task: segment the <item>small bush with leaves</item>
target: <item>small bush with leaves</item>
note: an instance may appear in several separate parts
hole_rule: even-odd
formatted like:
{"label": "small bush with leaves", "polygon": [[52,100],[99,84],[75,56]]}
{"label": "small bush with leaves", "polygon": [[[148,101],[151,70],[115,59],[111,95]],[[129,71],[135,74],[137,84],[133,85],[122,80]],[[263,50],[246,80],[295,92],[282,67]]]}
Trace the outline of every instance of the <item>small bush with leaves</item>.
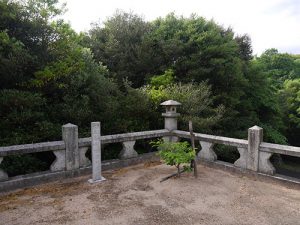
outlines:
{"label": "small bush with leaves", "polygon": [[152,145],[157,147],[159,151],[158,153],[159,155],[164,161],[167,165],[176,166],[178,172],[178,176],[180,176],[180,166],[183,165],[184,170],[187,171],[191,171],[190,163],[195,157],[195,150],[190,146],[188,142],[165,142],[162,140],[158,140],[160,141],[152,142]]}

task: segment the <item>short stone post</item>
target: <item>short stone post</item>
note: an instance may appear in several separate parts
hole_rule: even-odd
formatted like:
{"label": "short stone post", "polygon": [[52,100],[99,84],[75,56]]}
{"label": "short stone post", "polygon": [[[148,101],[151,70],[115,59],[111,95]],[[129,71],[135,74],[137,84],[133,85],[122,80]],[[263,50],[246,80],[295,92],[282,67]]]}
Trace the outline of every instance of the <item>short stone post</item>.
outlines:
{"label": "short stone post", "polygon": [[263,130],[262,128],[257,126],[254,126],[248,129],[248,145],[247,164],[247,169],[255,171],[258,171],[259,165],[259,147],[263,139]]}
{"label": "short stone post", "polygon": [[101,126],[100,122],[92,122],[91,125],[91,136],[92,142],[91,140],[92,159],[92,179],[89,180],[90,183],[96,183],[106,180],[104,179],[106,178],[102,177],[101,158]]}
{"label": "short stone post", "polygon": [[[178,102],[173,100],[169,100],[160,104],[161,106],[165,106],[166,108],[166,112],[164,113],[162,113],[162,115],[165,119],[165,126],[164,124],[165,129],[169,130],[170,131],[177,130],[177,118],[181,115],[175,111],[177,111],[176,108],[178,106],[182,104]],[[175,136],[171,136],[167,137],[163,137],[164,141],[177,142],[179,138]]]}
{"label": "short stone post", "polygon": [[65,142],[66,150],[65,154],[66,166],[66,170],[71,170],[78,169],[80,164],[80,159],[78,145],[78,127],[75,125],[68,123],[70,124],[63,125],[62,130],[63,141]]}

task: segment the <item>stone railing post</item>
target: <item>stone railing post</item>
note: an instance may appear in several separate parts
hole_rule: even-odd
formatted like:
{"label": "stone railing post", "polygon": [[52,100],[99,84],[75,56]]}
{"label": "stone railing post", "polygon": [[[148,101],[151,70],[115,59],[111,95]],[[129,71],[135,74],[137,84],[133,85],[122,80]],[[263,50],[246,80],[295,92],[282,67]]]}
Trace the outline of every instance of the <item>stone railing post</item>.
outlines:
{"label": "stone railing post", "polygon": [[71,170],[78,169],[80,164],[80,159],[78,145],[78,127],[75,125],[68,123],[70,124],[63,125],[62,130],[63,141],[65,142],[66,149],[65,154],[66,166],[66,170]]}
{"label": "stone railing post", "polygon": [[91,125],[91,136],[92,142],[91,140],[92,159],[92,179],[89,180],[90,183],[96,183],[106,180],[104,179],[106,178],[102,177],[101,158],[101,126],[100,122],[92,122]]}
{"label": "stone railing post", "polygon": [[267,152],[263,152],[259,150],[260,145],[263,140],[263,130],[261,127],[255,126],[248,129],[248,146],[247,159],[246,168],[250,170],[251,170],[268,174],[274,174],[275,170],[275,169],[270,161],[270,157],[272,156],[272,153]]}
{"label": "stone railing post", "polygon": [[[162,113],[162,115],[165,119],[165,126],[164,124],[165,129],[169,130],[170,131],[177,130],[177,118],[181,115],[175,111],[177,111],[176,107],[182,104],[178,102],[173,100],[169,100],[159,104],[166,107],[166,112],[164,113]],[[177,142],[179,138],[175,136],[170,136],[166,137],[163,137],[164,141]]]}
{"label": "stone railing post", "polygon": [[258,171],[259,159],[259,146],[263,139],[263,130],[262,128],[257,126],[254,126],[248,129],[248,150],[247,165],[247,169],[255,171]]}

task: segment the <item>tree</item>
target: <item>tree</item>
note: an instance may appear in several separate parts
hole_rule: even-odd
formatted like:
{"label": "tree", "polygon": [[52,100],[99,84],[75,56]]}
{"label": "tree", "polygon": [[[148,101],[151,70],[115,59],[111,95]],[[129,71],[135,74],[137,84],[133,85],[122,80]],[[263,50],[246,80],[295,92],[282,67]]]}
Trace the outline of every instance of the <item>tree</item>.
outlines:
{"label": "tree", "polygon": [[288,131],[287,135],[291,144],[298,146],[300,145],[299,137],[300,133],[300,79],[295,79],[293,80],[287,80],[284,82],[283,89],[279,91],[281,98],[281,104],[285,114],[287,116],[285,120],[288,126]]}
{"label": "tree", "polygon": [[184,170],[190,171],[191,170],[190,165],[191,161],[195,158],[196,153],[194,149],[190,146],[188,142],[165,142],[162,140],[156,142],[152,142],[152,143],[156,148],[157,146],[159,151],[158,153],[160,157],[164,160],[167,165],[174,166],[177,168],[177,176],[180,177],[180,167],[183,163]]}
{"label": "tree", "polygon": [[299,78],[300,76],[299,66],[298,62],[295,57],[289,54],[285,53],[279,53],[277,49],[268,49],[259,57],[256,59],[264,66],[263,70],[267,73],[272,82],[275,88],[280,89],[281,89],[285,80]]}
{"label": "tree", "polygon": [[172,99],[180,102],[183,104],[180,108],[181,115],[179,119],[180,121],[180,125],[183,126],[187,124],[190,120],[193,121],[194,127],[197,130],[201,130],[201,132],[211,132],[213,127],[220,121],[223,115],[224,111],[224,106],[220,105],[214,108],[214,99],[211,94],[211,88],[206,82],[196,83],[190,83],[186,84],[173,82],[173,74],[172,70],[168,70],[162,75],[158,76],[153,76],[150,81],[150,85],[143,87],[142,90],[147,93],[150,98],[154,104],[157,111],[160,103],[166,100]]}
{"label": "tree", "polygon": [[240,103],[236,106],[239,110],[234,119],[225,116],[224,120],[227,120],[227,129],[231,130],[230,134],[234,137],[245,138],[248,136],[245,130],[254,125],[258,125],[265,128],[264,136],[266,141],[284,144],[286,143],[286,139],[283,134],[286,129],[282,120],[283,115],[278,100],[277,90],[273,87],[271,82],[268,78],[267,74],[263,72],[263,65],[255,59],[247,63],[247,66],[244,67],[244,75],[247,80],[247,84],[241,88],[245,94],[240,99]]}
{"label": "tree", "polygon": [[0,31],[0,89],[7,88],[15,88],[21,83],[26,81],[27,74],[26,67],[28,65],[32,62],[33,58],[30,54],[25,48],[22,42],[14,38],[9,36],[7,30],[2,30],[4,31]]}
{"label": "tree", "polygon": [[87,46],[91,48],[94,54],[96,60],[104,63],[112,73],[113,77],[117,80],[119,84],[123,84],[123,79],[127,78],[132,83],[133,87],[140,87],[144,82],[146,68],[143,61],[140,59],[143,52],[141,45],[145,36],[150,30],[150,25],[139,16],[132,13],[128,13],[120,11],[117,11],[114,16],[105,21],[103,28],[101,24],[94,24],[94,26],[89,33],[89,39],[85,42]]}
{"label": "tree", "polygon": [[46,104],[46,99],[41,96],[40,94],[36,94],[25,91],[13,90],[2,90],[0,93],[0,114],[1,118],[0,127],[1,131],[0,140],[1,145],[12,145],[22,143],[27,143],[38,142],[55,139],[58,132],[60,135],[61,126],[60,124],[56,124],[49,121],[45,112]]}
{"label": "tree", "polygon": [[253,53],[252,48],[251,39],[248,35],[244,34],[246,35],[240,35],[235,37],[236,42],[238,43],[239,49],[239,54],[241,59],[247,62],[253,58],[252,53]]}
{"label": "tree", "polygon": [[[57,130],[57,124],[61,125],[70,122],[81,126],[81,132],[86,134],[89,130],[89,123],[93,120],[105,120],[113,121],[118,107],[117,101],[120,96],[117,86],[107,78],[108,70],[100,63],[96,63],[90,50],[80,45],[83,38],[83,34],[77,34],[68,24],[55,18],[62,13],[64,9],[57,6],[58,0],[28,0],[23,2],[6,1],[0,2],[1,15],[0,28],[0,48],[1,74],[0,81],[3,99],[8,99],[5,106],[9,108],[16,107],[10,99],[14,99],[18,93],[22,96],[22,102],[30,102],[37,94],[40,98],[35,97],[35,104],[43,104],[40,107],[42,118],[36,118],[36,122],[29,125],[26,121],[16,119],[14,123],[7,123],[1,120],[0,125],[16,131],[17,139],[12,137],[8,141],[5,133],[1,133],[0,138],[5,143],[14,141],[14,144],[53,139],[58,139],[61,135],[60,128]],[[45,132],[45,136],[41,137],[39,122],[49,126],[49,131]],[[113,122],[102,127],[105,131],[114,127]],[[16,115],[21,117],[22,113],[17,114],[13,110],[11,116],[9,112],[3,116],[9,117]],[[26,138],[24,130],[28,131]],[[13,88],[19,91],[9,90]],[[27,104],[27,109],[31,109]]]}
{"label": "tree", "polygon": [[[41,69],[49,62],[56,59],[56,56],[52,50],[53,49],[52,44],[59,39],[59,35],[53,30],[53,26],[51,24],[54,18],[62,13],[64,9],[57,6],[58,0],[37,0],[11,1],[5,0],[0,2],[0,32],[5,34],[12,42],[18,45],[18,52],[14,51],[11,52],[9,58],[7,56],[0,48],[0,55],[8,60],[4,61],[3,67],[9,71],[9,76],[15,78],[9,80],[4,84],[11,86],[19,85],[33,77],[34,71]],[[18,60],[18,69],[12,69],[11,71],[10,63],[13,63],[13,59]]]}

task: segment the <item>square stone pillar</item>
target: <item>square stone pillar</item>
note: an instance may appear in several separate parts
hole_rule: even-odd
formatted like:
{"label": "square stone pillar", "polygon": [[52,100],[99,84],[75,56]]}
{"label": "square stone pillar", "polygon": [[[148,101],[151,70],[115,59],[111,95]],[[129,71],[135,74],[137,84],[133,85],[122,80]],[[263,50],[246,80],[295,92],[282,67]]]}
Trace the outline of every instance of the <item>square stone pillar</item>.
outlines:
{"label": "square stone pillar", "polygon": [[78,146],[78,127],[75,125],[68,123],[70,124],[63,125],[62,130],[63,141],[65,142],[66,150],[65,154],[66,166],[66,170],[71,170],[78,169],[80,165],[80,158]]}
{"label": "square stone pillar", "polygon": [[91,140],[92,159],[92,179],[89,180],[90,183],[96,183],[106,180],[104,179],[106,178],[102,177],[101,153],[101,126],[100,122],[92,122],[91,125],[91,136],[92,142]]}
{"label": "square stone pillar", "polygon": [[259,165],[259,147],[261,143],[263,140],[263,130],[262,128],[257,126],[254,126],[248,129],[248,145],[247,164],[247,169],[255,171],[258,171]]}

